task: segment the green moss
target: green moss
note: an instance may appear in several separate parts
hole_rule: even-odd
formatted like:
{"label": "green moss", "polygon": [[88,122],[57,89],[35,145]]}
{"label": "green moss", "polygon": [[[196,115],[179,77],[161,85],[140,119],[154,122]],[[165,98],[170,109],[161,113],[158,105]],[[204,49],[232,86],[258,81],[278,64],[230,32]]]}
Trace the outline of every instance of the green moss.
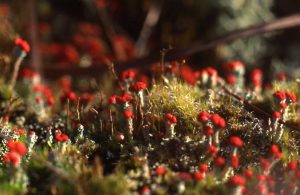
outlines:
{"label": "green moss", "polygon": [[180,131],[191,131],[194,127],[194,122],[195,124],[197,114],[201,111],[208,110],[208,101],[204,100],[205,92],[200,90],[196,87],[194,87],[178,80],[174,79],[171,83],[167,84],[160,83],[153,85],[153,87],[149,93],[149,97],[150,105],[149,111],[153,114],[158,116],[162,118],[165,113],[171,113],[177,117],[178,123],[176,129],[180,129]]}

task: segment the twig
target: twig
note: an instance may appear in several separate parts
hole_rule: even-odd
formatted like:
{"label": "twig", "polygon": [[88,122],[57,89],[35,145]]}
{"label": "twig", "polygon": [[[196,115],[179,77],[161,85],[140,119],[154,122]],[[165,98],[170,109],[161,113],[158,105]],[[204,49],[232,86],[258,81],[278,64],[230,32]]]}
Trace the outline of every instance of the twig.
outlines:
{"label": "twig", "polygon": [[[175,49],[171,51],[165,56],[165,60],[168,61],[184,57],[190,56],[196,53],[210,49],[211,49],[220,44],[229,42],[233,41],[237,39],[245,38],[273,31],[285,29],[300,26],[300,14],[285,17],[261,24],[233,31],[204,43],[197,41],[188,48],[179,49]],[[67,72],[73,75],[80,75],[84,74],[89,75],[97,75],[102,70],[104,66],[100,64],[95,64],[95,65],[85,69],[81,68],[60,67],[46,66],[45,69],[48,77],[55,77],[63,75]],[[115,71],[120,72],[129,68],[146,68],[151,64],[159,61],[161,55],[157,54],[152,56],[130,60],[125,62],[119,61],[114,64],[122,64],[122,66],[117,66]]]}
{"label": "twig", "polygon": [[118,76],[117,75],[116,70],[115,72],[115,67],[113,63],[107,59],[106,58],[106,63],[115,80],[118,84],[120,88],[123,92],[125,91],[124,87],[121,82]]}
{"label": "twig", "polygon": [[[260,108],[254,105],[253,105],[247,101],[243,98],[235,94],[228,89],[225,85],[221,84],[222,87],[225,92],[226,93],[242,103],[245,107],[246,109],[250,110],[255,111],[255,112],[260,114],[267,118],[271,118],[272,116],[271,114],[266,112]],[[300,132],[300,129],[294,125],[288,124],[282,120],[281,119],[277,122],[284,125],[290,129],[297,130],[295,131]]]}
{"label": "twig", "polygon": [[35,160],[41,163],[46,167],[52,171],[57,175],[61,177],[63,179],[67,181],[71,184],[74,185],[75,189],[77,189],[77,193],[81,195],[85,194],[82,188],[74,178],[70,176],[62,169],[53,165],[53,164],[46,160],[45,160],[38,155],[36,153],[32,152],[31,157]]}
{"label": "twig", "polygon": [[17,78],[21,64],[25,56],[25,54],[21,54],[16,60],[13,66],[14,69],[13,70],[12,76],[9,84],[9,90],[12,91],[16,83]]}
{"label": "twig", "polygon": [[138,39],[135,46],[135,50],[138,56],[140,57],[145,55],[147,43],[150,36],[152,32],[153,27],[154,28],[158,21],[160,17],[163,3],[164,3],[164,0],[153,0],[149,9],[145,20],[141,31]]}

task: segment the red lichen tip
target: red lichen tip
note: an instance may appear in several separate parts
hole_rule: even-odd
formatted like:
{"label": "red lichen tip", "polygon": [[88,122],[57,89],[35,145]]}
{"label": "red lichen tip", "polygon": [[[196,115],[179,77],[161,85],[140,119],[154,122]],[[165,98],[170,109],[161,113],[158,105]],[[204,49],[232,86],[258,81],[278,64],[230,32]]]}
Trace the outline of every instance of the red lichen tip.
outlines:
{"label": "red lichen tip", "polygon": [[288,170],[286,171],[296,171],[297,167],[297,163],[298,165],[297,161],[290,161],[287,165],[286,169]]}
{"label": "red lichen tip", "polygon": [[146,89],[146,84],[143,82],[137,82],[135,83],[129,88],[133,91],[138,92],[142,90]]}
{"label": "red lichen tip", "polygon": [[213,114],[211,117],[211,118],[213,125],[218,126],[222,128],[224,128],[226,125],[225,119],[223,118],[217,114]]}
{"label": "red lichen tip", "polygon": [[259,174],[257,177],[257,179],[259,182],[263,182],[267,180],[267,176],[263,174]]}
{"label": "red lichen tip", "polygon": [[197,181],[202,181],[204,178],[204,174],[200,172],[195,172],[193,175],[194,179]]}
{"label": "red lichen tip", "polygon": [[30,46],[27,41],[24,40],[18,37],[15,39],[15,45],[21,48],[24,52],[28,53],[30,50]]}
{"label": "red lichen tip", "polygon": [[261,166],[262,164],[263,170],[268,170],[270,166],[271,165],[269,161],[265,159],[261,159],[260,162]]}
{"label": "red lichen tip", "polygon": [[9,116],[4,116],[3,119],[3,121],[7,122],[8,120],[9,122]]}
{"label": "red lichen tip", "polygon": [[228,83],[228,84],[232,85],[236,83],[236,77],[232,74],[230,74],[226,76],[226,80]]}
{"label": "red lichen tip", "polygon": [[232,156],[231,159],[231,165],[233,169],[236,169],[239,165],[239,158],[236,156]]}
{"label": "red lichen tip", "polygon": [[271,156],[273,157],[277,156],[275,155],[281,152],[280,151],[277,145],[273,144],[272,146],[271,144],[270,150]]}
{"label": "red lichen tip", "polygon": [[199,113],[197,118],[199,119],[197,120],[203,123],[207,122],[211,117],[211,114],[205,111]]}
{"label": "red lichen tip", "polygon": [[292,103],[295,103],[297,100],[296,96],[295,95],[295,94],[288,92],[285,93],[285,94],[287,98],[289,98]]}
{"label": "red lichen tip", "polygon": [[244,174],[246,178],[251,179],[253,175],[253,171],[249,169],[248,169],[244,171]]}
{"label": "red lichen tip", "polygon": [[214,164],[219,167],[223,167],[225,164],[225,158],[218,156],[220,157],[216,157],[214,160]]}
{"label": "red lichen tip", "polygon": [[214,68],[210,67],[209,67],[205,69],[207,70],[205,71],[209,74],[208,75],[212,77],[213,76],[217,76],[217,72]]}
{"label": "red lichen tip", "polygon": [[121,73],[121,80],[124,81],[128,79],[132,79],[136,76],[136,72],[135,71],[130,69],[131,70],[126,70]]}
{"label": "red lichen tip", "polygon": [[260,86],[262,83],[262,71],[259,69],[254,69],[251,73],[251,79],[252,83],[254,86],[255,87]]}
{"label": "red lichen tip", "polygon": [[240,61],[230,61],[232,62],[228,62],[224,64],[223,63],[223,68],[228,71],[231,71],[239,68],[243,68],[244,66],[244,64]]}
{"label": "red lichen tip", "polygon": [[208,172],[208,166],[205,164],[200,164],[199,166],[199,170],[202,172]]}
{"label": "red lichen tip", "polygon": [[41,97],[37,97],[36,100],[37,103],[42,103],[43,102],[43,98]]}
{"label": "red lichen tip", "polygon": [[215,146],[209,145],[208,148],[209,153],[213,154],[217,153],[218,150],[217,149]]}
{"label": "red lichen tip", "polygon": [[162,176],[166,173],[166,169],[162,166],[158,166],[155,171],[157,176]]}
{"label": "red lichen tip", "polygon": [[125,110],[123,111],[123,115],[126,119],[130,119],[134,118],[134,113],[133,115],[132,111],[128,110]]}
{"label": "red lichen tip", "polygon": [[109,100],[109,104],[116,104],[116,100],[117,96],[115,95],[111,95],[113,96],[110,96]]}
{"label": "red lichen tip", "polygon": [[242,139],[236,136],[231,136],[229,140],[230,144],[235,147],[242,147],[243,146],[243,142]]}
{"label": "red lichen tip", "polygon": [[211,127],[207,126],[204,128],[203,134],[207,136],[215,134],[214,133],[214,131]]}
{"label": "red lichen tip", "polygon": [[229,185],[233,187],[242,186],[246,185],[245,184],[245,178],[243,176],[239,175],[234,175],[236,176],[232,176],[229,180]]}
{"label": "red lichen tip", "polygon": [[273,112],[273,116],[275,119],[279,119],[281,114],[279,113],[281,112],[275,111]]}
{"label": "red lichen tip", "polygon": [[286,98],[286,94],[285,93],[280,91],[277,91],[273,93],[273,95],[274,97],[279,99],[281,101],[285,99]]}
{"label": "red lichen tip", "polygon": [[29,131],[29,135],[34,135],[37,134],[33,131]]}
{"label": "red lichen tip", "polygon": [[177,123],[177,118],[173,115],[169,113],[166,113],[165,115],[165,119],[169,122],[173,123]]}
{"label": "red lichen tip", "polygon": [[58,130],[55,136],[56,141],[61,142],[66,142],[70,139],[69,138],[66,134],[63,133],[59,130]]}
{"label": "red lichen tip", "polygon": [[13,151],[10,151],[10,152],[4,155],[2,159],[3,162],[7,164],[7,163],[11,163],[14,166],[18,166],[20,164],[21,160],[20,156],[17,152]]}
{"label": "red lichen tip", "polygon": [[26,155],[27,149],[25,144],[21,142],[10,140],[8,140],[7,145],[6,145],[9,150],[9,151],[13,151],[18,153],[19,155],[24,156]]}

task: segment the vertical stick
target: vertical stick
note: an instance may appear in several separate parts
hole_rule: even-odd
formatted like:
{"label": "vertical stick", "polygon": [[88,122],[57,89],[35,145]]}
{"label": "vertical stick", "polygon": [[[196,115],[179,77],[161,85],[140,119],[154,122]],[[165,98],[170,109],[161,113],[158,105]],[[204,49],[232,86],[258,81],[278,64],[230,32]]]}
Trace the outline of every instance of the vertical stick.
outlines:
{"label": "vertical stick", "polygon": [[31,59],[30,57],[31,62],[31,66],[42,75],[42,67],[39,50],[38,49],[38,43],[37,24],[36,3],[36,0],[28,0],[28,6],[29,22],[30,26],[29,31],[29,36],[31,44]]}
{"label": "vertical stick", "polygon": [[26,54],[22,51],[20,52],[22,52],[15,62],[14,65],[14,67],[12,75],[9,86],[9,90],[13,90],[14,87],[16,82],[19,70],[22,62]]}

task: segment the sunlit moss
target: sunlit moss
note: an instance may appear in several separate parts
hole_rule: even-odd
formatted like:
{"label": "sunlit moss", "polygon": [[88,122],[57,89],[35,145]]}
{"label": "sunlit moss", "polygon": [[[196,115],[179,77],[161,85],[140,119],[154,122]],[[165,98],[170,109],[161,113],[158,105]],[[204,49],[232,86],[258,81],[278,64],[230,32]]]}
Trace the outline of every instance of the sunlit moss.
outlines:
{"label": "sunlit moss", "polygon": [[196,120],[196,115],[201,111],[208,110],[208,102],[205,98],[205,92],[200,90],[196,87],[194,87],[178,80],[174,80],[168,84],[161,83],[155,84],[149,93],[149,100],[151,105],[150,110],[153,114],[161,116],[166,113],[171,113],[175,115],[179,119],[178,124],[184,125],[186,130],[190,130],[193,128],[192,126]]}

